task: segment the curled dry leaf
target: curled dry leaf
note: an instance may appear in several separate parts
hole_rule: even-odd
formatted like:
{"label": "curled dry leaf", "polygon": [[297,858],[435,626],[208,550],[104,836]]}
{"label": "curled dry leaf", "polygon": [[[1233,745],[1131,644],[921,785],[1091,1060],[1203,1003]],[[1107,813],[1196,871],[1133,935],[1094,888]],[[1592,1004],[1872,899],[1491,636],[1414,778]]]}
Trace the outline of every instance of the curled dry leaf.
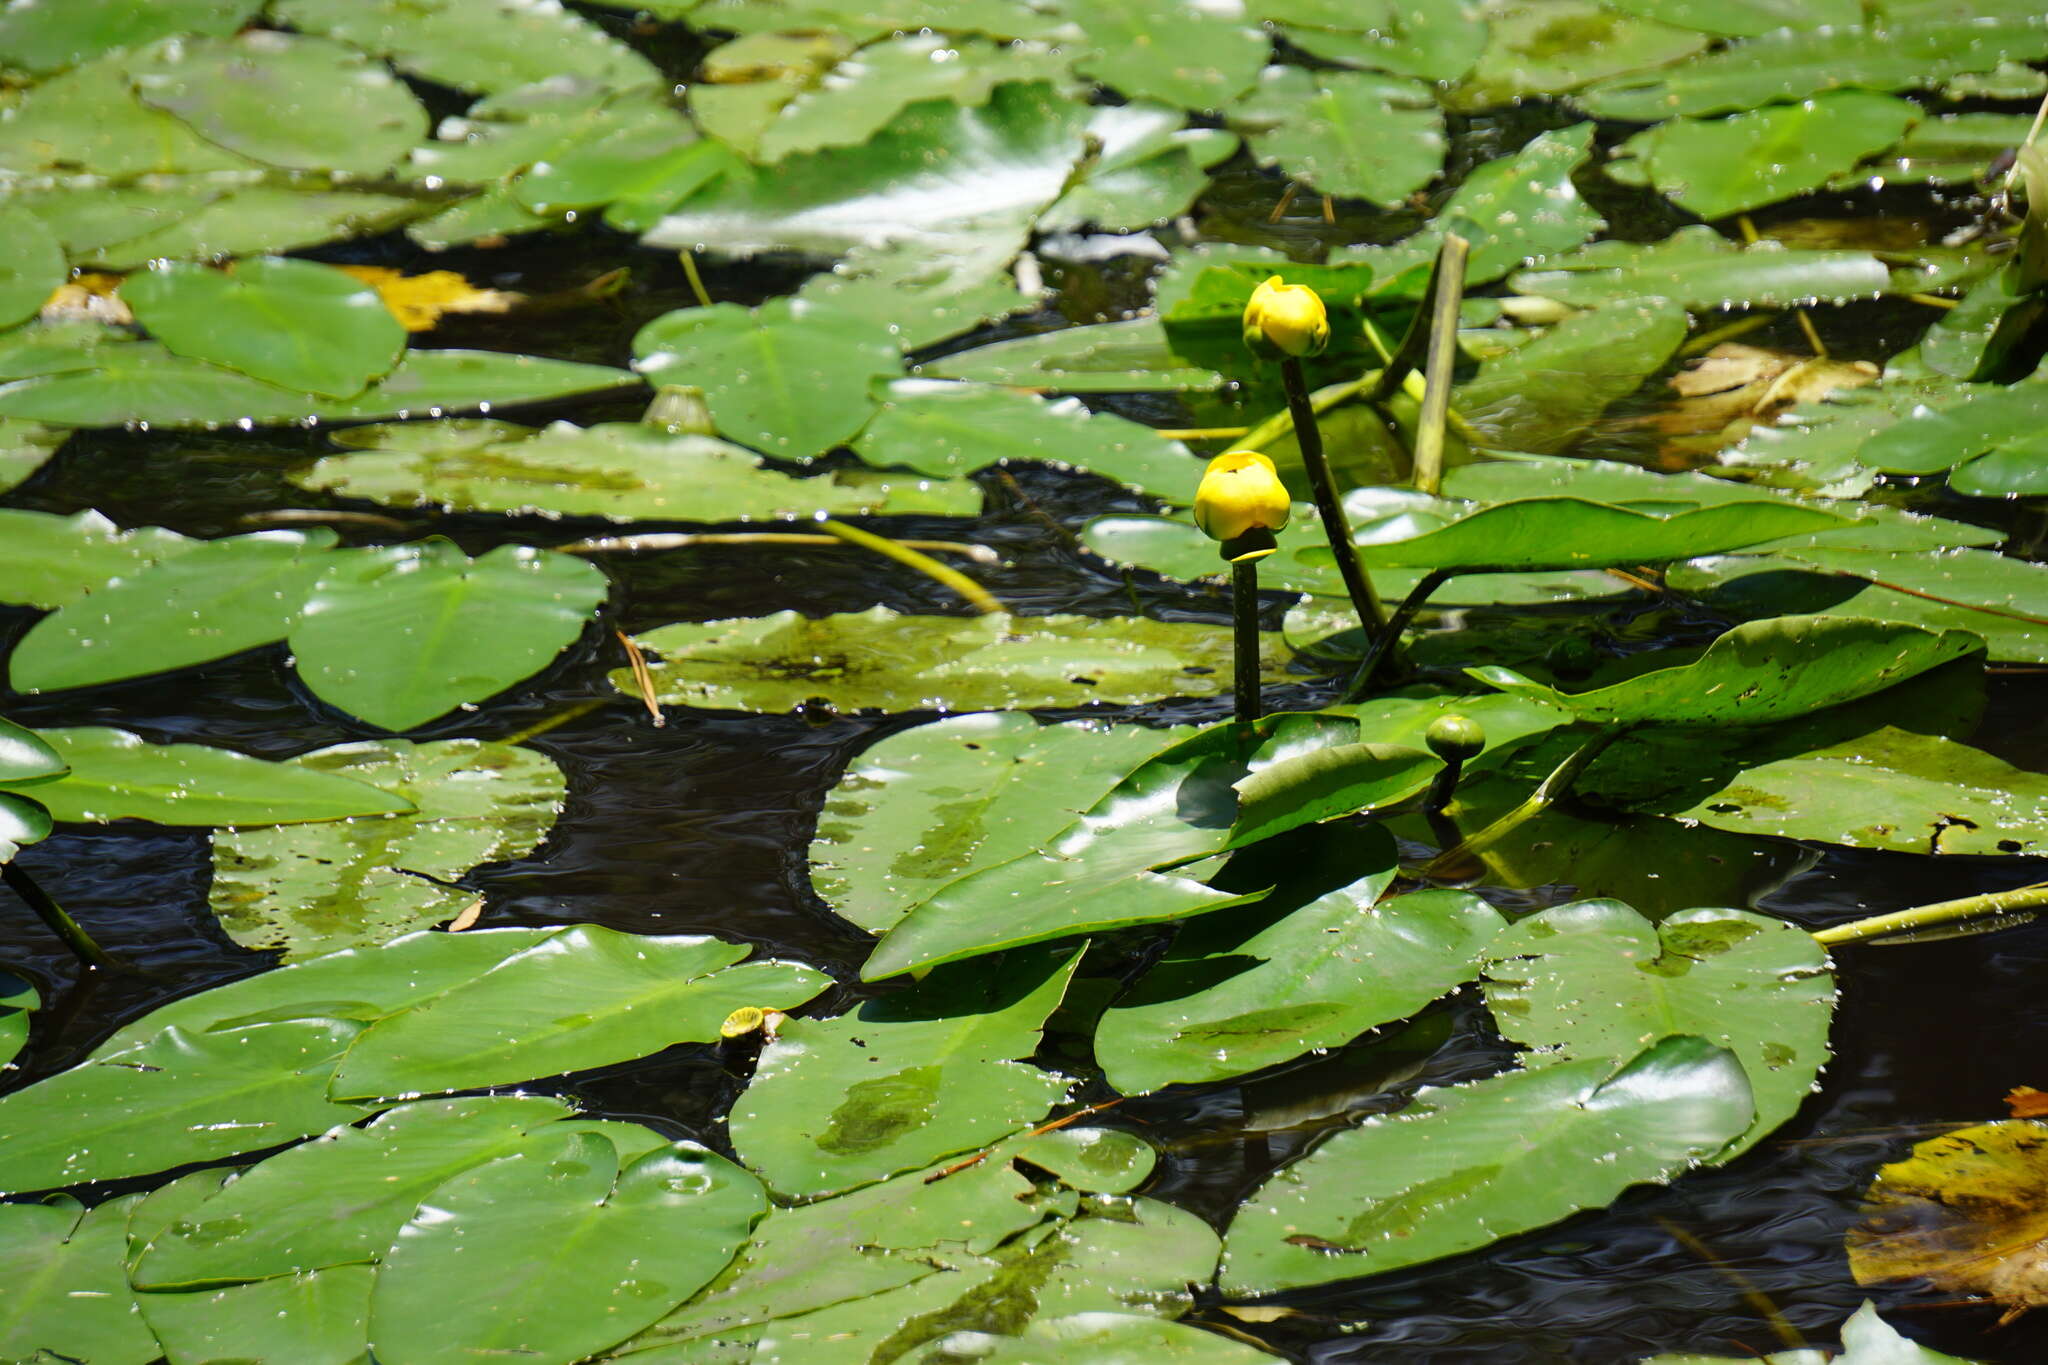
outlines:
{"label": "curled dry leaf", "polygon": [[1919,1143],[1907,1159],[1883,1167],[1867,1193],[1868,1216],[1846,1236],[1851,1271],[1860,1284],[1921,1278],[1946,1291],[1986,1296],[2007,1307],[2007,1319],[2048,1302],[2048,1123],[2018,1118],[1971,1127]]}
{"label": "curled dry leaf", "polygon": [[55,290],[41,308],[39,318],[45,322],[81,320],[108,325],[128,326],[134,323],[133,311],[117,296],[122,277],[98,272],[82,272]]}
{"label": "curled dry leaf", "polygon": [[2048,1117],[2048,1093],[2030,1086],[2019,1086],[2009,1091],[2005,1099],[2013,1118],[2020,1119]]}
{"label": "curled dry leaf", "polygon": [[479,288],[454,271],[435,271],[409,276],[388,267],[347,265],[336,268],[371,286],[407,332],[425,332],[435,327],[442,316],[449,314],[502,314],[524,301],[524,296],[515,292]]}
{"label": "curled dry leaf", "polygon": [[1629,423],[1665,436],[1668,449],[1704,455],[1740,439],[1757,423],[1769,423],[1794,406],[1824,401],[1829,395],[1875,383],[1882,371],[1868,361],[1845,361],[1786,353],[1732,342],[1719,344],[1668,381],[1678,401]]}

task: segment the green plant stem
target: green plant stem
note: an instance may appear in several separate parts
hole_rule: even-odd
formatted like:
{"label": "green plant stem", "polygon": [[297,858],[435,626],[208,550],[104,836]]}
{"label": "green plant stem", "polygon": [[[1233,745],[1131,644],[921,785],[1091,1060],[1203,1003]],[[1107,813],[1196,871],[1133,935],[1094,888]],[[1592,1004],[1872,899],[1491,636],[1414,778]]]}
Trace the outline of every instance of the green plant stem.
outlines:
{"label": "green plant stem", "polygon": [[820,529],[848,543],[868,549],[913,569],[958,594],[982,614],[997,614],[1004,610],[1000,601],[972,579],[924,554],[881,536],[828,518],[818,523]]}
{"label": "green plant stem", "polygon": [[[1255,426],[1244,430],[1234,441],[1234,448],[1263,451],[1276,441],[1294,431],[1296,424],[1292,406],[1275,413]],[[1360,379],[1342,382],[1315,390],[1310,396],[1310,407],[1313,414],[1319,416],[1362,394],[1375,380],[1378,372],[1370,372]]]}
{"label": "green plant stem", "polygon": [[[575,554],[667,550],[709,545],[758,545],[831,546],[848,544],[843,536],[782,532],[733,532],[729,533],[656,533],[587,539],[558,547],[562,552]],[[905,539],[893,543],[916,550],[956,554],[992,568],[1000,563],[1000,557],[986,546],[941,540]]]}
{"label": "green plant stem", "polygon": [[90,968],[110,968],[115,965],[112,958],[90,937],[24,869],[12,861],[0,864],[0,879],[23,900],[64,943],[83,964]]}
{"label": "green plant stem", "polygon": [[1423,803],[1422,809],[1425,815],[1437,815],[1445,810],[1453,798],[1462,773],[1463,759],[1447,759],[1443,768],[1434,778]]}
{"label": "green plant stem", "polygon": [[1362,700],[1381,664],[1392,651],[1410,622],[1437,588],[1454,575],[1449,570],[1432,570],[1424,575],[1402,601],[1382,630],[1374,635],[1344,695],[1346,703]]}
{"label": "green plant stem", "polygon": [[1376,638],[1385,634],[1387,626],[1386,612],[1358,561],[1330,468],[1325,457],[1317,422],[1299,359],[1289,356],[1280,361],[1282,376],[1313,498],[1345,586],[1364,627]]}
{"label": "green plant stem", "polygon": [[1854,921],[1816,932],[1812,935],[1819,944],[1830,947],[2005,913],[2048,907],[2048,881],[2015,889],[1935,903],[1906,910]]}
{"label": "green plant stem", "polygon": [[1236,722],[1255,723],[1263,713],[1260,689],[1260,646],[1258,616],[1257,559],[1244,559],[1232,562],[1232,581],[1234,644],[1234,681],[1233,694]]}
{"label": "green plant stem", "polygon": [[1425,393],[1418,422],[1414,459],[1413,484],[1418,490],[1433,495],[1439,493],[1443,471],[1446,428],[1456,355],[1457,330],[1470,244],[1458,234],[1447,234],[1439,251],[1435,272],[1437,284],[1432,299]]}
{"label": "green plant stem", "polygon": [[1566,757],[1538,786],[1529,798],[1456,846],[1441,852],[1422,870],[1425,878],[1435,876],[1477,856],[1498,843],[1522,825],[1540,815],[1564,795],[1590,764],[1608,747],[1627,732],[1630,727],[1618,726],[1601,732]]}

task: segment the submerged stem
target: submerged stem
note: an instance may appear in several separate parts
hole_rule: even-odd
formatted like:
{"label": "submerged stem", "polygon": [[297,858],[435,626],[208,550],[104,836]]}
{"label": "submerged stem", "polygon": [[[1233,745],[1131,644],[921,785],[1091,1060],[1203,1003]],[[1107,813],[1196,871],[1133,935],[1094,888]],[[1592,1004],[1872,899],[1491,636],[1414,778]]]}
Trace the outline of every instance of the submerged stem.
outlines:
{"label": "submerged stem", "polygon": [[1437,588],[1454,575],[1449,570],[1432,570],[1424,575],[1407,595],[1379,633],[1371,640],[1366,653],[1346,690],[1344,699],[1347,703],[1362,700],[1380,665],[1394,649],[1408,625]]}
{"label": "submerged stem", "polygon": [[2019,888],[1936,903],[1854,921],[1816,932],[1812,935],[1817,942],[1828,947],[2005,913],[2048,907],[2048,881]]}
{"label": "submerged stem", "polygon": [[1257,558],[1232,561],[1234,648],[1234,719],[1241,723],[1255,722],[1263,714],[1260,689],[1260,647],[1258,621]]}
{"label": "submerged stem", "polygon": [[113,960],[57,903],[27,871],[13,861],[0,863],[0,879],[21,898],[87,967],[110,968],[115,965]]}
{"label": "submerged stem", "polygon": [[1422,871],[1424,878],[1436,877],[1494,846],[1522,825],[1540,815],[1565,794],[1580,775],[1609,746],[1628,732],[1628,726],[1618,726],[1603,731],[1579,747],[1552,770],[1525,801],[1454,847],[1440,852]]}
{"label": "submerged stem", "polygon": [[966,575],[898,542],[828,518],[818,523],[821,529],[844,541],[873,551],[913,569],[958,594],[982,614],[997,614],[1005,610],[999,600]]}
{"label": "submerged stem", "polygon": [[1376,637],[1384,634],[1387,624],[1386,612],[1358,560],[1331,471],[1325,457],[1315,413],[1299,360],[1290,356],[1280,360],[1281,372],[1313,498],[1345,586],[1364,627]]}

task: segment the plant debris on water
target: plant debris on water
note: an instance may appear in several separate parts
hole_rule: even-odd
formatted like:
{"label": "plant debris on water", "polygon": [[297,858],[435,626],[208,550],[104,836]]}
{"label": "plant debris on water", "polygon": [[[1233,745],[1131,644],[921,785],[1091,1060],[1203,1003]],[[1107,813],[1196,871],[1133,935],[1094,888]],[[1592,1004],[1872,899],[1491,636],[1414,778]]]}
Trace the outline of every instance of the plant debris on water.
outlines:
{"label": "plant debris on water", "polygon": [[2048,1139],[2038,1113],[2048,844],[2048,14],[2015,0],[0,0],[0,1361],[773,1365],[1335,1362],[2039,1362],[2048,1353]]}

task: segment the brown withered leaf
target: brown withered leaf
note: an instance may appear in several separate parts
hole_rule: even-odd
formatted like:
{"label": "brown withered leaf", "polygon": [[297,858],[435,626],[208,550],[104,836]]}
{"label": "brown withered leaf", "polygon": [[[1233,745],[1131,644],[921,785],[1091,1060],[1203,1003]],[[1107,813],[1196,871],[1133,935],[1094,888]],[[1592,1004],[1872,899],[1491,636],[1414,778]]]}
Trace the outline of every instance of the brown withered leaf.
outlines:
{"label": "brown withered leaf", "polygon": [[1831,394],[1873,383],[1881,373],[1878,367],[1865,361],[1848,362],[1778,351],[1729,341],[1716,346],[1668,381],[1677,401],[1623,424],[1661,435],[1667,452],[1696,458],[1741,440],[1756,423],[1769,423],[1795,405],[1822,401]]}
{"label": "brown withered leaf", "polygon": [[2005,1099],[2013,1118],[2048,1117],[2048,1093],[2029,1086],[2019,1086],[2009,1091]]}
{"label": "brown withered leaf", "polygon": [[522,294],[477,287],[454,271],[434,271],[411,276],[387,267],[346,265],[337,268],[376,289],[386,306],[409,333],[432,330],[442,316],[450,314],[502,314],[524,301]]}
{"label": "brown withered leaf", "polygon": [[117,293],[121,280],[120,276],[95,272],[83,272],[57,288],[42,307],[38,316],[44,321],[83,320],[118,326],[133,325],[133,314]]}
{"label": "brown withered leaf", "polygon": [[1918,1143],[1906,1159],[1883,1167],[1867,1193],[1867,1217],[1846,1236],[1851,1271],[1860,1284],[1922,1278],[1947,1291],[1988,1297],[2008,1307],[2007,1318],[2048,1303],[2048,1122],[2015,1118],[1976,1126]]}

